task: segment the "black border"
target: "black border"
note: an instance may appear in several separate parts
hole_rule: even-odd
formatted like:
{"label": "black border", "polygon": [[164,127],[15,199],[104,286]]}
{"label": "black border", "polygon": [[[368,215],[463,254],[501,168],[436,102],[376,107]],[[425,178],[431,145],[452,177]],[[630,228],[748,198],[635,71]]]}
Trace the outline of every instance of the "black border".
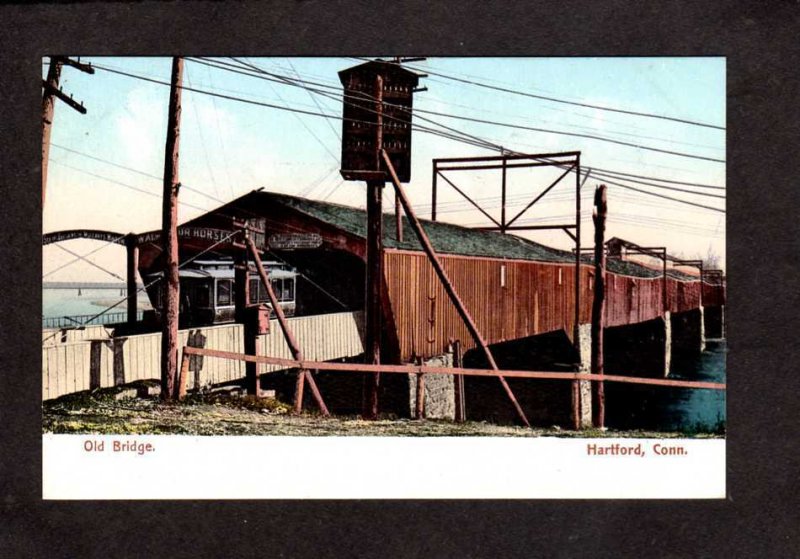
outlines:
{"label": "black border", "polygon": [[[0,454],[0,555],[11,557],[171,556],[395,557],[584,557],[651,555],[674,557],[798,556],[799,454],[795,448],[798,345],[793,333],[799,293],[796,284],[799,251],[794,169],[798,127],[795,107],[800,59],[796,35],[799,11],[796,2],[540,2],[331,2],[269,2],[76,3],[0,6],[2,169],[2,241],[0,245],[0,379],[0,413],[3,444]],[[38,364],[41,261],[39,192],[41,57],[47,53],[169,55],[174,54],[305,55],[594,56],[723,55],[728,59],[728,260],[729,286],[728,499],[716,501],[326,501],[45,502],[41,500],[41,438]],[[243,464],[241,474],[257,481],[257,465]]]}

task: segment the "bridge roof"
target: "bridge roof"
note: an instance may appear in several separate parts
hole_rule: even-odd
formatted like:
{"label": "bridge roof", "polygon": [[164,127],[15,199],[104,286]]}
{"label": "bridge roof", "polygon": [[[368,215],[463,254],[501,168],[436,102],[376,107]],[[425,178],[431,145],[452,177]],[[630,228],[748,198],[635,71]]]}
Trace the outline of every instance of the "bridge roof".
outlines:
{"label": "bridge roof", "polygon": [[[421,220],[425,231],[437,252],[452,254],[569,263],[574,261],[574,257],[571,253],[552,248],[515,236],[475,230],[451,224]],[[339,228],[357,237],[366,238],[366,214],[365,210],[342,205],[305,199],[281,194],[262,193],[300,212]],[[384,214],[384,246],[388,248],[417,251],[421,251],[422,247],[413,232],[407,218],[403,218],[405,234],[402,242],[398,242],[395,235],[396,219],[395,214]]]}
{"label": "bridge roof", "polygon": [[[497,258],[504,258],[568,264],[574,263],[575,258],[572,252],[549,247],[514,235],[483,231],[447,223],[420,220],[436,251],[440,253]],[[260,191],[246,195],[281,204],[317,220],[324,222],[359,238],[366,238],[366,210],[338,204],[307,199],[289,195]],[[403,218],[405,234],[402,242],[398,242],[395,235],[396,219],[394,214],[384,213],[384,244],[386,248],[416,251],[422,251],[422,247],[413,233],[407,218]],[[634,262],[607,259],[607,268],[610,272],[647,278],[660,277],[662,270],[655,270]],[[697,279],[670,269],[668,276],[684,280]],[[586,254],[581,260],[586,264],[592,264],[593,258]]]}

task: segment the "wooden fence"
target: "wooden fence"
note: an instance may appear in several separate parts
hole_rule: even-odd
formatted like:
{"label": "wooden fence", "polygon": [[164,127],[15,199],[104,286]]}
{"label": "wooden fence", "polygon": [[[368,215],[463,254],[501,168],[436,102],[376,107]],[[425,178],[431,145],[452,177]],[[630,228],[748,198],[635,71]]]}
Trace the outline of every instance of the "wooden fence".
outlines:
{"label": "wooden fence", "polygon": [[[93,330],[98,337],[91,340],[87,331],[75,331],[73,340],[53,343],[49,340],[42,348],[42,399],[47,400],[78,391],[113,386],[139,380],[160,378],[161,333],[155,333],[122,337],[110,337],[107,331]],[[316,360],[327,360],[358,355],[363,352],[361,313],[337,313],[310,317],[299,317],[288,319],[306,355]],[[244,352],[244,330],[241,324],[226,325],[188,329],[179,331],[179,346],[193,346],[232,352]],[[191,389],[238,380],[245,376],[243,362],[192,357],[187,387]],[[272,320],[269,334],[260,336],[260,354],[284,357],[290,354],[276,320]]]}

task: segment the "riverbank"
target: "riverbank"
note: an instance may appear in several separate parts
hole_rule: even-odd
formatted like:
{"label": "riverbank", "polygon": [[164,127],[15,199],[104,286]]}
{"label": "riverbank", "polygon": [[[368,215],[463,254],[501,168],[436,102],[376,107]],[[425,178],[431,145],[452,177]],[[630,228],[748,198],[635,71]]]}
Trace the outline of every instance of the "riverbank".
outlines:
{"label": "riverbank", "polygon": [[440,420],[419,421],[389,417],[374,421],[365,421],[356,416],[322,417],[311,411],[298,416],[291,415],[291,406],[273,399],[258,399],[225,394],[191,395],[184,402],[167,404],[154,397],[129,397],[137,392],[147,392],[147,384],[78,393],[43,403],[43,433],[95,434],[243,435],[292,436],[478,436],[594,438],[599,437],[654,438],[694,437],[699,438],[722,438],[724,433],[662,432],[638,430],[596,430],[572,431],[554,427],[532,429],[470,421],[462,423]]}

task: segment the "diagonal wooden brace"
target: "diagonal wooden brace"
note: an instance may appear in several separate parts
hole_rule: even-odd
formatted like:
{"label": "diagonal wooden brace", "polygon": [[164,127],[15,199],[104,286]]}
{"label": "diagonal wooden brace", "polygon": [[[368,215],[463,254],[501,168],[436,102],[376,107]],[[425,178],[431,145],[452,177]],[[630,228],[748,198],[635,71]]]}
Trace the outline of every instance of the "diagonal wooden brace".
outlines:
{"label": "diagonal wooden brace", "polygon": [[[481,347],[491,368],[497,372],[499,369],[487,344],[478,330],[468,311],[455,290],[438,258],[432,245],[408,200],[386,151],[382,149],[381,153],[400,201],[412,227],[441,282],[459,314],[477,345]],[[498,374],[498,378],[505,391],[515,408],[520,419],[524,425],[531,427],[529,422],[510,387],[503,376]]]}
{"label": "diagonal wooden brace", "polygon": [[[272,307],[275,313],[287,344],[295,360],[303,361],[303,354],[289,326],[282,309],[277,299],[254,242],[246,233],[244,237],[249,251],[254,261],[261,280],[264,285]],[[298,372],[295,393],[295,412],[299,413],[302,409],[303,392],[305,382],[308,382],[315,400],[323,416],[330,416],[329,411],[311,373],[307,369],[303,369]]]}

